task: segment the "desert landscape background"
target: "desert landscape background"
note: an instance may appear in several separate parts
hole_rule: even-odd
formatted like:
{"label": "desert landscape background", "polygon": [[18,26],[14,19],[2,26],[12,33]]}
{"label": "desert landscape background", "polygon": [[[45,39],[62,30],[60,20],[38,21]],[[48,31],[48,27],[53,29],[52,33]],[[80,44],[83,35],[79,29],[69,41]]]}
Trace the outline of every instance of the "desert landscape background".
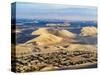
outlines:
{"label": "desert landscape background", "polygon": [[[49,6],[49,9],[48,7],[44,7],[45,5],[46,4],[40,5],[39,3],[39,6],[37,3],[35,7],[38,5],[38,8],[41,6],[45,8],[43,8],[36,10],[34,7],[35,12],[33,12],[31,8],[29,12],[32,12],[31,19],[29,19],[30,13],[28,13],[26,14],[25,10],[22,11],[22,8],[18,7],[21,5],[22,6],[27,4],[22,3],[18,3],[19,6],[15,9],[17,9],[17,16],[16,23],[14,23],[14,17],[12,20],[12,35],[14,35],[15,39],[13,43],[12,41],[12,57],[11,55],[12,69],[16,72],[22,72],[41,71],[61,70],[70,69],[75,69],[92,68],[96,68],[97,66],[97,29],[96,12],[95,8],[87,7],[80,7],[78,8],[74,7],[70,7],[66,9],[65,6],[60,5],[61,7],[65,7],[61,10],[62,9],[58,9],[59,4],[54,8],[51,7],[52,5]],[[23,12],[25,16],[25,14],[28,15],[23,18],[22,13]],[[93,11],[92,12],[92,14],[91,14],[89,10]],[[19,19],[19,16],[21,16],[21,19]],[[82,12],[79,10],[83,10],[83,12]],[[71,13],[70,16],[69,17],[69,13]],[[75,14],[73,15],[72,16],[71,14]],[[86,12],[84,11],[85,9],[86,11]],[[32,14],[35,13],[35,15]],[[64,10],[69,10],[67,11]],[[49,15],[46,14],[51,14]]]}

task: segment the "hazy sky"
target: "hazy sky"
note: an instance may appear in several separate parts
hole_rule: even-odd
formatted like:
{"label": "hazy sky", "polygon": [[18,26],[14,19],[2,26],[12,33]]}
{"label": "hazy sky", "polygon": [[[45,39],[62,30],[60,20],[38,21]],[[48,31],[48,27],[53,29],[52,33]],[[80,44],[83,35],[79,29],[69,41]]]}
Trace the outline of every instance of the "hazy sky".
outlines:
{"label": "hazy sky", "polygon": [[96,20],[97,18],[97,9],[96,7],[84,6],[75,6],[63,5],[55,4],[57,5],[53,4],[49,4],[37,3],[24,3],[20,2],[22,3],[17,2],[16,7],[16,16],[17,18],[21,18],[36,19],[57,19],[72,20]]}

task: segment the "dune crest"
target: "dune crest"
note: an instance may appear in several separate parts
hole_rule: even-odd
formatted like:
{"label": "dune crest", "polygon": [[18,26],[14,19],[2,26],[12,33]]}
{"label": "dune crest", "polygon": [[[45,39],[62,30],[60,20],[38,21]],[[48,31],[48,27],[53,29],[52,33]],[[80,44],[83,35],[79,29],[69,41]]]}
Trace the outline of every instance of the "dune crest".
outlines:
{"label": "dune crest", "polygon": [[63,30],[56,29],[52,29],[44,28],[40,28],[37,30],[32,32],[32,35],[38,35],[45,34],[49,34],[49,33],[54,35],[57,36],[62,37],[66,37],[64,36],[72,38],[75,37],[75,34],[67,30],[61,29]]}
{"label": "dune crest", "polygon": [[26,42],[27,43],[33,43],[37,45],[44,45],[49,44],[53,44],[61,42],[64,38],[62,37],[69,37],[67,38],[71,37],[70,38],[76,37],[74,36],[76,35],[66,30],[62,30],[54,29],[56,30],[52,29],[44,28],[40,28],[37,30],[32,32],[32,35],[41,35]]}
{"label": "dune crest", "polygon": [[34,35],[39,35],[47,33],[48,34],[47,28],[40,28],[37,30],[32,32],[31,34]]}
{"label": "dune crest", "polygon": [[71,32],[70,32],[67,30],[59,30],[58,33],[59,31],[59,36],[66,36],[71,38],[75,37],[75,34]]}

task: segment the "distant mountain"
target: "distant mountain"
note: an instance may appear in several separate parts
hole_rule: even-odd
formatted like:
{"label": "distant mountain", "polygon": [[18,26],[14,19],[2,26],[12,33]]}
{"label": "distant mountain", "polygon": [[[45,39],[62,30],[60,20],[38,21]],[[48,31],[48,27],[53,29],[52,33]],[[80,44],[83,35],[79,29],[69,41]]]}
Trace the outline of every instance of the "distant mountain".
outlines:
{"label": "distant mountain", "polygon": [[[31,26],[47,26],[45,25],[50,23],[59,24],[64,24],[69,23],[70,25],[70,27],[78,27],[81,26],[79,27],[90,26],[96,26],[97,28],[97,22],[95,21],[75,21],[69,20],[65,20],[61,19],[63,20],[55,19],[16,19],[16,24],[17,25]],[[15,21],[13,20],[12,21],[13,24]]]}

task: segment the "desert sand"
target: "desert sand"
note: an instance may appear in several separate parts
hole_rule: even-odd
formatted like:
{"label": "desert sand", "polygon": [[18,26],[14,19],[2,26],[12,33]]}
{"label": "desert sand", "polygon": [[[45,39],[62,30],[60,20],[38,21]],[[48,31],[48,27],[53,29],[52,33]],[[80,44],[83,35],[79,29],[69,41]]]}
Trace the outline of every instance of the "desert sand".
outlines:
{"label": "desert sand", "polygon": [[[88,67],[89,65],[93,65],[97,63],[97,48],[95,44],[83,44],[79,42],[75,39],[74,39],[76,36],[77,35],[73,33],[68,31],[69,30],[52,30],[45,28],[40,28],[35,31],[32,32],[31,35],[38,35],[40,36],[31,39],[26,42],[21,44],[18,44],[14,47],[16,47],[16,57],[12,56],[17,59],[16,66],[16,71],[18,72],[22,72],[39,71],[53,70],[68,69],[75,69]],[[83,36],[91,36],[91,37],[96,35],[96,29],[94,27],[90,28],[88,27],[84,27],[81,31],[80,35]],[[87,31],[89,29],[91,31],[92,31],[91,33]],[[12,61],[14,61],[13,59]],[[93,31],[92,30],[93,28]],[[96,68],[96,65],[95,66]]]}

